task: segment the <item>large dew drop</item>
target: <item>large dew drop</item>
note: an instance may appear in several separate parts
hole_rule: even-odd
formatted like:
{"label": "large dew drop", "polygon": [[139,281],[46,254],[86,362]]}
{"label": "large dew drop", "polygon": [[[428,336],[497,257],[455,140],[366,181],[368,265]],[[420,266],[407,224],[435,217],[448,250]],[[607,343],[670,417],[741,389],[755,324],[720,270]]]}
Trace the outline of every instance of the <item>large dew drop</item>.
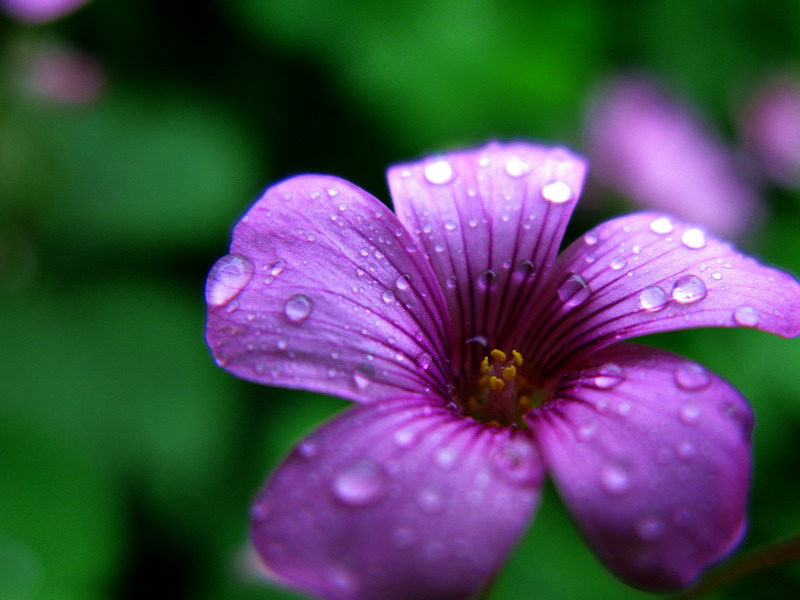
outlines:
{"label": "large dew drop", "polygon": [[655,233],[660,234],[668,234],[672,232],[674,228],[671,220],[667,217],[663,216],[655,219],[650,223],[650,230]]}
{"label": "large dew drop", "polygon": [[672,290],[672,298],[677,302],[681,304],[688,304],[696,302],[706,297],[707,293],[707,289],[703,280],[699,277],[695,275],[686,275],[675,281]]}
{"label": "large dew drop", "polygon": [[604,389],[610,389],[615,387],[623,381],[625,377],[622,367],[615,363],[607,363],[602,365],[594,379],[594,383],[597,388]]}
{"label": "large dew drop", "polygon": [[552,203],[559,204],[565,203],[573,199],[574,193],[571,187],[566,182],[560,181],[555,181],[545,185],[542,189],[542,197],[546,200]]}
{"label": "large dew drop", "polygon": [[365,506],[376,502],[381,496],[384,490],[385,476],[379,467],[369,460],[360,460],[337,474],[332,483],[332,490],[335,496],[346,505],[358,507]]}
{"label": "large dew drop", "polygon": [[562,280],[557,289],[557,292],[560,299],[567,307],[575,307],[584,303],[590,296],[592,291],[589,285],[584,278],[577,274],[573,273],[567,273]]}
{"label": "large dew drop", "polygon": [[232,253],[219,259],[211,269],[206,286],[206,299],[209,307],[214,308],[224,306],[236,297],[247,285],[253,276],[254,266],[250,259],[240,254]]}
{"label": "large dew drop", "polygon": [[733,316],[735,323],[741,326],[748,327],[756,327],[759,322],[759,316],[757,311],[753,307],[744,305],[746,306],[741,306],[735,309]]}
{"label": "large dew drop", "polygon": [[296,294],[289,298],[284,305],[284,313],[288,320],[294,323],[300,323],[307,319],[313,310],[313,303],[311,299],[304,295],[300,294]]}
{"label": "large dew drop", "polygon": [[709,373],[703,366],[696,363],[686,362],[678,367],[674,372],[674,376],[677,386],[686,391],[697,391],[702,389],[711,384],[711,377]]}
{"label": "large dew drop", "polygon": [[529,164],[524,161],[517,156],[513,156],[506,161],[505,166],[505,171],[510,177],[519,178],[524,176],[531,172],[531,168]]}
{"label": "large dew drop", "polygon": [[436,185],[444,185],[452,181],[454,174],[452,167],[446,160],[438,160],[438,161],[431,163],[425,167],[424,174],[425,179],[430,183]]}
{"label": "large dew drop", "polygon": [[617,495],[627,492],[631,487],[631,483],[630,476],[626,468],[621,465],[614,464],[607,465],[601,469],[600,477],[603,488],[609,493]]}
{"label": "large dew drop", "polygon": [[641,291],[639,298],[639,302],[642,309],[649,312],[655,312],[664,309],[669,301],[669,297],[664,289],[658,286],[649,286]]}

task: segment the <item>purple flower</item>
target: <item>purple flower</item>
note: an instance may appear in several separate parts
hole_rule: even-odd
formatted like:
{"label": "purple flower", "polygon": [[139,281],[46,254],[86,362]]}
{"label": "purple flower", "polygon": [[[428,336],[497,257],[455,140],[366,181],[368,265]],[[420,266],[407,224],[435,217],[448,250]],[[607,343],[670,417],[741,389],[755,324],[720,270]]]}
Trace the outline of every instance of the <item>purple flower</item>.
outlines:
{"label": "purple flower", "polygon": [[87,2],[87,0],[0,0],[0,7],[4,10],[11,16],[21,21],[36,24],[43,23],[54,20],[74,11],[79,7]]}
{"label": "purple flower", "polygon": [[566,150],[519,143],[484,146],[390,168],[388,176],[397,216],[364,190],[336,177],[304,174],[271,187],[235,228],[231,252],[214,265],[207,283],[207,339],[219,365],[247,380],[337,395],[358,404],[299,443],[268,482],[252,508],[252,538],[266,566],[278,581],[312,594],[334,599],[465,599],[492,578],[534,514],[546,468],[591,545],[614,573],[633,585],[656,590],[685,586],[707,565],[727,554],[742,537],[750,473],[751,410],[735,388],[701,366],[662,350],[621,342],[645,334],[701,326],[752,327],[790,338],[800,332],[800,287],[789,275],[761,265],[703,230],[656,213],[639,213],[607,221],[571,244],[559,257],[559,245],[583,184],[586,163]]}
{"label": "purple flower", "polygon": [[800,78],[788,74],[773,77],[760,88],[756,96],[751,102],[742,118],[742,129],[754,161],[764,173],[780,184],[791,187],[800,187]]}
{"label": "purple flower", "polygon": [[740,176],[733,157],[690,110],[671,98],[659,87],[644,78],[625,78],[610,83],[590,115],[588,131],[589,154],[599,181],[644,207],[668,212],[677,216],[706,226],[720,235],[739,235],[752,227],[760,211],[756,194],[747,180]]}

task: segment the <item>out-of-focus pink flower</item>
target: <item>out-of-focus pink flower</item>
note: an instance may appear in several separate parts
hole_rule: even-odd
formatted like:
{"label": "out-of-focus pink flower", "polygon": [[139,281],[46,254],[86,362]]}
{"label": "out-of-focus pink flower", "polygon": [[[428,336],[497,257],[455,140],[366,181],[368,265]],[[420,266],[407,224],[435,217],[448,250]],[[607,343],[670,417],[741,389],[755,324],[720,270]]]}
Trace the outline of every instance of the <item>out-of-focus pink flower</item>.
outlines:
{"label": "out-of-focus pink flower", "polygon": [[796,187],[800,185],[800,76],[783,75],[771,78],[761,87],[743,113],[741,127],[743,136],[747,145],[748,155],[763,173],[783,186]]}
{"label": "out-of-focus pink flower", "polygon": [[753,226],[760,212],[760,205],[756,193],[748,181],[739,173],[733,157],[688,108],[678,103],[652,82],[642,78],[627,78],[614,81],[607,87],[588,118],[588,151],[597,180],[643,207],[665,211],[695,223],[703,225],[721,235],[737,236]]}
{"label": "out-of-focus pink flower", "polygon": [[86,0],[0,0],[0,7],[9,15],[21,21],[34,24],[49,22],[72,12],[88,1]]}
{"label": "out-of-focus pink flower", "polygon": [[103,68],[93,57],[63,45],[52,44],[23,50],[17,64],[17,84],[24,95],[31,99],[59,105],[85,105],[95,100],[103,90],[105,79]]}
{"label": "out-of-focus pink flower", "polygon": [[329,175],[301,175],[271,186],[236,226],[229,253],[214,265],[207,282],[207,340],[218,365],[249,381],[337,395],[357,404],[301,441],[269,480],[252,509],[252,539],[271,576],[288,585],[331,600],[464,600],[493,578],[536,510],[546,469],[593,548],[615,573],[634,586],[660,590],[684,586],[737,545],[743,533],[750,474],[751,411],[742,396],[718,375],[673,354],[623,341],[645,334],[704,326],[756,328],[790,338],[800,334],[800,285],[789,275],[764,266],[704,230],[658,213],[637,213],[604,222],[559,253],[561,240],[584,183],[585,160],[566,150],[523,143],[493,144],[392,167],[387,175],[397,214],[356,185]]}

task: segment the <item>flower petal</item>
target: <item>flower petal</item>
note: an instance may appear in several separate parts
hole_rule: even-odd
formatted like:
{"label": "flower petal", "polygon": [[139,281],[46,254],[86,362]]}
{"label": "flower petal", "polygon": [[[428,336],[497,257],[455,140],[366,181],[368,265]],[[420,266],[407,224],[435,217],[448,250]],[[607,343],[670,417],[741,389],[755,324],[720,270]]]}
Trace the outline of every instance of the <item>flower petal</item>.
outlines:
{"label": "flower petal", "polygon": [[447,394],[448,381],[443,360],[447,331],[440,288],[431,269],[393,213],[375,198],[350,183],[334,177],[306,175],[284,181],[269,189],[234,229],[231,253],[217,261],[210,274],[205,292],[208,304],[207,340],[219,364],[240,377],[261,383],[313,390],[367,403],[399,392]]}
{"label": "flower petal", "polygon": [[594,167],[593,173],[607,185],[620,191],[643,208],[668,212],[684,219],[702,224],[721,235],[739,235],[752,228],[760,213],[759,199],[749,183],[741,176],[731,153],[689,109],[668,96],[660,87],[644,78],[628,77],[611,82],[589,119],[589,156]]}
{"label": "flower petal", "polygon": [[553,401],[528,417],[560,493],[591,544],[611,570],[627,582],[646,589],[663,590],[687,585],[710,563],[726,555],[740,541],[745,525],[745,511],[750,474],[750,435],[753,422],[749,406],[731,385],[702,367],[665,351],[622,343],[601,351],[561,384]]}
{"label": "flower petal", "polygon": [[[582,159],[566,150],[522,143],[503,144],[492,143],[482,148],[424,159],[420,162],[395,166],[387,174],[398,217],[416,237],[428,255],[445,294],[453,325],[453,343],[457,351],[465,340],[477,339],[493,347],[506,347],[517,330],[514,314],[522,311],[553,264],[567,223],[582,188],[586,166]],[[478,361],[486,351],[478,348]]]}
{"label": "flower petal", "polygon": [[564,361],[620,339],[673,330],[700,327],[750,327],[792,338],[800,333],[800,285],[788,274],[762,265],[701,229],[656,213],[637,213],[612,220],[602,224],[569,246],[559,258],[550,290],[541,298],[541,303],[531,320],[541,328],[531,338],[537,345],[529,352],[552,372]]}
{"label": "flower petal", "polygon": [[254,505],[252,537],[269,571],[289,585],[329,599],[466,599],[495,574],[536,508],[544,471],[538,454],[527,432],[487,426],[459,416],[424,399],[403,399],[352,408],[301,442],[267,484]]}

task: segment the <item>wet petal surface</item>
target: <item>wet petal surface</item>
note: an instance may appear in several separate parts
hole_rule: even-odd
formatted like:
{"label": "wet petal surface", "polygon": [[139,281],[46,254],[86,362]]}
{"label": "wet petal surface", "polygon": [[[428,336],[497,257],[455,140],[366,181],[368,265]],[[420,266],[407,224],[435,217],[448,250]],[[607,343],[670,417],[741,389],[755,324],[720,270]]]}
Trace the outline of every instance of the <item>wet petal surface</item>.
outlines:
{"label": "wet petal surface", "polygon": [[218,261],[210,272],[205,293],[208,302],[207,339],[218,363],[238,376],[260,383],[313,390],[359,401],[373,401],[400,392],[449,395],[444,359],[447,319],[439,285],[422,253],[391,211],[372,196],[353,185],[335,177],[307,175],[290,179],[270,188],[235,228],[230,253]]}
{"label": "wet petal surface", "polygon": [[800,286],[789,274],[762,265],[702,229],[657,213],[637,213],[605,222],[570,245],[560,256],[550,288],[531,317],[535,346],[528,352],[551,370],[557,370],[561,364],[614,341],[654,333],[696,327],[749,327],[791,338],[800,333]]}
{"label": "wet petal surface", "polygon": [[252,539],[272,575],[299,589],[332,599],[466,599],[494,575],[535,511],[543,473],[540,457],[527,433],[477,424],[427,400],[396,400],[352,408],[301,442],[269,481],[253,507]]}
{"label": "wet petal surface", "polygon": [[[523,312],[553,264],[567,223],[581,191],[586,167],[583,160],[566,150],[521,143],[502,144],[492,143],[482,148],[428,158],[420,162],[394,166],[387,176],[398,216],[415,237],[428,256],[444,291],[453,326],[454,363],[466,365],[466,370],[472,370],[472,362],[487,353],[483,345],[492,348],[509,346],[518,331],[517,314]],[[476,339],[483,343],[463,347],[464,342]]]}
{"label": "wet petal surface", "polygon": [[625,581],[644,589],[663,590],[688,585],[704,567],[726,555],[739,541],[745,525],[745,512],[750,476],[750,436],[753,422],[749,406],[728,383],[699,365],[664,351],[626,343],[603,349],[563,381],[553,401],[528,417],[559,492],[588,540],[609,568]]}

